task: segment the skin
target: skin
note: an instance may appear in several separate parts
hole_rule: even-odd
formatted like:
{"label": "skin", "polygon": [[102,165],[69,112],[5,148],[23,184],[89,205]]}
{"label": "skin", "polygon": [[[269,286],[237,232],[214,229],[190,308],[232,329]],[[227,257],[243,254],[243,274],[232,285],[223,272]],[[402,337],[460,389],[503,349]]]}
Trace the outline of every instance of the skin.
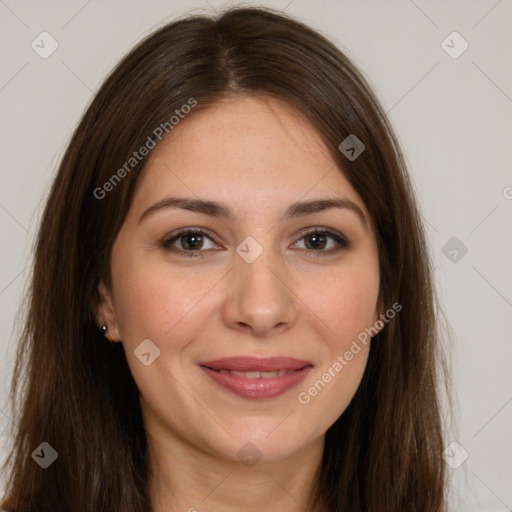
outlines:
{"label": "skin", "polygon": [[[127,216],[113,246],[111,257],[112,289],[101,283],[98,321],[108,326],[108,337],[115,341],[122,340],[130,368],[140,391],[140,403],[147,433],[151,471],[150,490],[156,511],[304,511],[323,452],[325,432],[345,410],[360,383],[367,360],[369,345],[365,346],[325,387],[304,406],[297,397],[321,377],[366,327],[373,326],[383,311],[379,298],[379,264],[375,235],[364,203],[334,163],[323,141],[303,116],[282,101],[258,96],[239,96],[226,99],[183,120],[151,154]],[[303,382],[279,397],[260,400],[241,398],[222,388],[200,369],[197,362],[235,355],[288,356],[311,362],[314,367]],[[232,209],[235,219],[223,219],[179,208],[163,208],[138,221],[145,209],[169,196],[214,200]],[[366,219],[366,224],[353,210],[332,208],[295,218],[283,218],[284,211],[293,202],[329,198],[347,198],[359,207]],[[172,241],[177,253],[161,246],[180,228],[202,228],[212,234],[196,246],[205,257],[187,257],[187,236]],[[329,235],[319,246],[301,231],[327,227],[348,239],[350,246],[329,254],[328,249],[340,247]],[[149,339],[160,349],[160,355],[147,367],[133,353],[144,339]],[[248,264],[235,250],[250,235],[264,250],[254,262]],[[236,453],[249,442],[256,446],[262,458],[250,468],[241,462]]]}

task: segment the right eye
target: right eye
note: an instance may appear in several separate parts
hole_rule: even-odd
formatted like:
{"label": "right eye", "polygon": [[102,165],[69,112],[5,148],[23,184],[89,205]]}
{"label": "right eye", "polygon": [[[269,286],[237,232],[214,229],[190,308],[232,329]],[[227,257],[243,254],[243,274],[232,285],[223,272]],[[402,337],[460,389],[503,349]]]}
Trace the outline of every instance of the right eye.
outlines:
{"label": "right eye", "polygon": [[204,252],[215,249],[213,246],[205,247],[209,243],[215,245],[211,236],[206,232],[200,229],[194,229],[186,228],[172,234],[161,243],[162,247],[169,251],[180,254],[184,256],[190,257],[205,256],[200,252]]}

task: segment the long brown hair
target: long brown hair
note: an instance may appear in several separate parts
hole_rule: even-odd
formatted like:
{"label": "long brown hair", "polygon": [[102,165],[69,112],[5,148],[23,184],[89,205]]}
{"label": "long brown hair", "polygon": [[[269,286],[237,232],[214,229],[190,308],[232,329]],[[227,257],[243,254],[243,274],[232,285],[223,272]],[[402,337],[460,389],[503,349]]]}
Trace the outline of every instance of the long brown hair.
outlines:
{"label": "long brown hair", "polygon": [[[423,225],[401,151],[387,117],[360,71],[328,39],[299,22],[270,9],[233,8],[216,17],[192,16],[169,23],[148,36],[124,57],[99,89],[71,138],[47,200],[36,243],[34,266],[23,333],[20,337],[11,390],[13,447],[3,468],[9,468],[8,492],[3,507],[16,512],[47,511],[151,511],[148,481],[147,445],[137,392],[121,343],[109,344],[98,330],[94,316],[100,279],[110,286],[109,259],[112,245],[123,222],[147,157],[126,168],[135,151],[152,141],[159,142],[154,130],[161,125],[173,130],[168,119],[192,99],[198,103],[188,115],[232,94],[265,94],[280,99],[300,110],[323,138],[336,163],[365,203],[375,225],[380,262],[382,300],[387,308],[396,302],[404,307],[373,341],[362,382],[350,405],[326,433],[325,448],[312,503],[325,503],[328,511],[377,512],[438,512],[444,509],[445,482],[439,402],[439,373],[436,301]],[[59,453],[57,461],[43,470],[30,455],[45,441]],[[365,144],[364,152],[353,161],[337,148],[351,134]],[[111,179],[125,165],[121,180]]]}

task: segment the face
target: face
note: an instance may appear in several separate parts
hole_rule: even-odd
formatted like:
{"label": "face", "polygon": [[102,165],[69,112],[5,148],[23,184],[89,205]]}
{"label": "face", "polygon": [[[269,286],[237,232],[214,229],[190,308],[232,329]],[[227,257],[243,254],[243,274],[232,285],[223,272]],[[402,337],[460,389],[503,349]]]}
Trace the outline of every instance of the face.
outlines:
{"label": "face", "polygon": [[[151,437],[179,439],[219,458],[240,460],[240,450],[249,442],[256,446],[264,462],[281,460],[319,440],[348,406],[362,378],[370,344],[353,343],[364,329],[374,325],[382,311],[378,298],[379,266],[375,235],[364,203],[337,167],[317,133],[300,114],[282,102],[261,97],[241,97],[224,100],[187,118],[151,153],[126,219],[114,243],[111,257],[112,289],[99,285],[102,298],[98,321],[107,323],[109,338],[122,341],[130,368],[138,387],[145,426]],[[292,365],[276,359],[270,367],[266,359],[275,357],[293,358]],[[286,370],[286,374],[256,374],[256,370]],[[214,361],[241,356],[249,366],[241,366],[240,360]]]}

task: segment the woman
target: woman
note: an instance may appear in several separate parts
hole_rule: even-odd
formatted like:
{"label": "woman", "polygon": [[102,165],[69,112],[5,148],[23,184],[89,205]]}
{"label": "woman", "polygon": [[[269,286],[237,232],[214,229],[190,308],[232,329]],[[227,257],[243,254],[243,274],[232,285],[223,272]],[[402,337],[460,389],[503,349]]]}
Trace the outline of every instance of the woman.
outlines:
{"label": "woman", "polygon": [[410,181],[393,131],[368,84],[343,53],[307,26],[269,9],[230,9],[217,18],[191,17],[168,24],[145,39],[123,59],[101,87],[73,135],[50,192],[37,240],[29,310],[16,364],[11,396],[21,398],[8,466],[9,484],[3,507],[11,511],[285,510],[290,511],[440,511],[445,509],[441,426],[438,399],[435,299],[424,233]]}

